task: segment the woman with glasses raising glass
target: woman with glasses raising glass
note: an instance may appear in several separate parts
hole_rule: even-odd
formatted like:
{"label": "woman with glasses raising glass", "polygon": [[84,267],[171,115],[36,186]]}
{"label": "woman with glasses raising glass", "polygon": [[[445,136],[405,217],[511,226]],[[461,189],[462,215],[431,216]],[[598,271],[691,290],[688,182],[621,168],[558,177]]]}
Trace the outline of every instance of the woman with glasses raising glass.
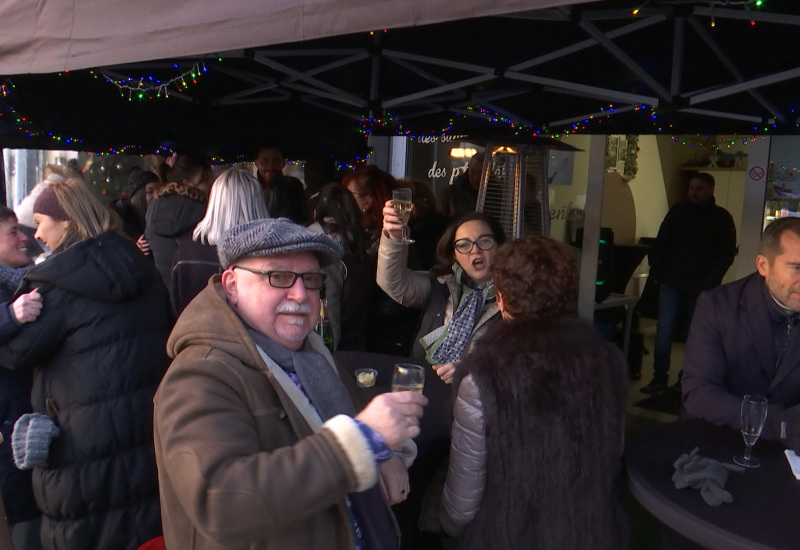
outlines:
{"label": "woman with glasses raising glass", "polygon": [[450,386],[457,363],[500,317],[493,284],[489,270],[498,248],[505,240],[503,229],[496,221],[481,213],[473,212],[462,215],[447,227],[437,245],[435,265],[430,272],[413,271],[407,267],[409,246],[401,243],[403,221],[388,200],[383,207],[383,229],[378,250],[377,283],[387,294],[401,305],[424,310],[411,355],[420,364],[429,363],[438,376],[427,376],[424,393],[429,399],[420,435],[416,438],[418,453],[415,463],[409,470],[411,491],[408,500],[394,507],[406,548],[424,547],[439,536],[422,532],[439,530],[438,506],[432,505],[437,499],[425,497],[441,493],[441,482],[436,475],[442,468],[450,449],[452,411]]}
{"label": "woman with glasses raising glass", "polygon": [[425,309],[411,356],[428,362],[444,382],[451,383],[455,364],[486,330],[489,322],[497,317],[498,309],[489,269],[499,244],[505,243],[505,235],[499,223],[482,213],[474,212],[463,215],[448,226],[438,243],[436,255],[436,264],[430,273],[413,271],[407,268],[408,247],[401,244],[402,221],[389,200],[383,208],[383,230],[379,247],[377,277],[378,284],[392,299],[404,306]]}

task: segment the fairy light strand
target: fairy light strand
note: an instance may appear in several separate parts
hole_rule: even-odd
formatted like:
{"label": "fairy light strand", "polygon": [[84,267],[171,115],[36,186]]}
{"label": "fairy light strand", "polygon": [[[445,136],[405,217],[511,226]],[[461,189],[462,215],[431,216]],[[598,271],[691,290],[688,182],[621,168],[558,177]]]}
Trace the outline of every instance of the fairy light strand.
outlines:
{"label": "fairy light strand", "polygon": [[[195,63],[191,69],[185,71],[171,79],[163,81],[151,76],[146,76],[121,78],[114,78],[100,70],[100,74],[110,83],[117,87],[121,95],[131,101],[135,98],[139,99],[168,98],[171,91],[180,92],[186,92],[189,84],[187,80],[197,85],[197,78],[207,71],[205,63]],[[179,70],[177,62],[174,67]]]}

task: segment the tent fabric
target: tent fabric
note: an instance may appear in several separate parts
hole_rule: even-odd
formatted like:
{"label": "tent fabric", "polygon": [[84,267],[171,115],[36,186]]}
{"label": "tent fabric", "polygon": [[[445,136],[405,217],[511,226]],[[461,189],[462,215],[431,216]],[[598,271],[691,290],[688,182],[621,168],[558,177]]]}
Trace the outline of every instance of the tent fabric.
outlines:
{"label": "tent fabric", "polygon": [[416,26],[461,19],[520,12],[576,3],[581,0],[404,0],[186,0],[167,2],[160,0],[137,0],[133,2],[114,2],[107,0],[1,0],[3,17],[0,26],[0,74],[48,73],[156,59],[173,58],[300,41],[364,31]]}

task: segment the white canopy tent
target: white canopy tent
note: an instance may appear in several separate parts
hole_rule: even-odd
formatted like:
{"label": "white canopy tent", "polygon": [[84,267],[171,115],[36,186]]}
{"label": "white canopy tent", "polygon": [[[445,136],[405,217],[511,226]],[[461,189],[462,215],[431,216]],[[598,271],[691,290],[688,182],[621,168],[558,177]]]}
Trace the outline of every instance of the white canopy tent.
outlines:
{"label": "white canopy tent", "polygon": [[579,0],[463,0],[456,2],[445,0],[266,0],[180,0],[176,2],[157,0],[138,0],[131,2],[100,0],[0,0],[0,74],[50,73],[157,59],[172,58],[299,41],[373,30],[417,26],[454,20],[511,13],[577,3]]}

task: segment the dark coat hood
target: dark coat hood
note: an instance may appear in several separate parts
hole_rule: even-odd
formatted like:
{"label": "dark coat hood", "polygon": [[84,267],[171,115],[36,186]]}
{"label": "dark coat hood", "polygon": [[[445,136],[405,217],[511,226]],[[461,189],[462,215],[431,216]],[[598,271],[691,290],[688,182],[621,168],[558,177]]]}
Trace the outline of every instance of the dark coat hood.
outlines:
{"label": "dark coat hood", "polygon": [[136,248],[133,242],[126,238],[112,233],[104,233],[95,238],[78,242],[62,252],[57,253],[60,262],[47,260],[31,269],[25,276],[26,287],[31,288],[44,285],[60,288],[79,295],[107,302],[119,302],[129,300],[142,293],[153,280],[146,276],[144,264],[147,260]]}

